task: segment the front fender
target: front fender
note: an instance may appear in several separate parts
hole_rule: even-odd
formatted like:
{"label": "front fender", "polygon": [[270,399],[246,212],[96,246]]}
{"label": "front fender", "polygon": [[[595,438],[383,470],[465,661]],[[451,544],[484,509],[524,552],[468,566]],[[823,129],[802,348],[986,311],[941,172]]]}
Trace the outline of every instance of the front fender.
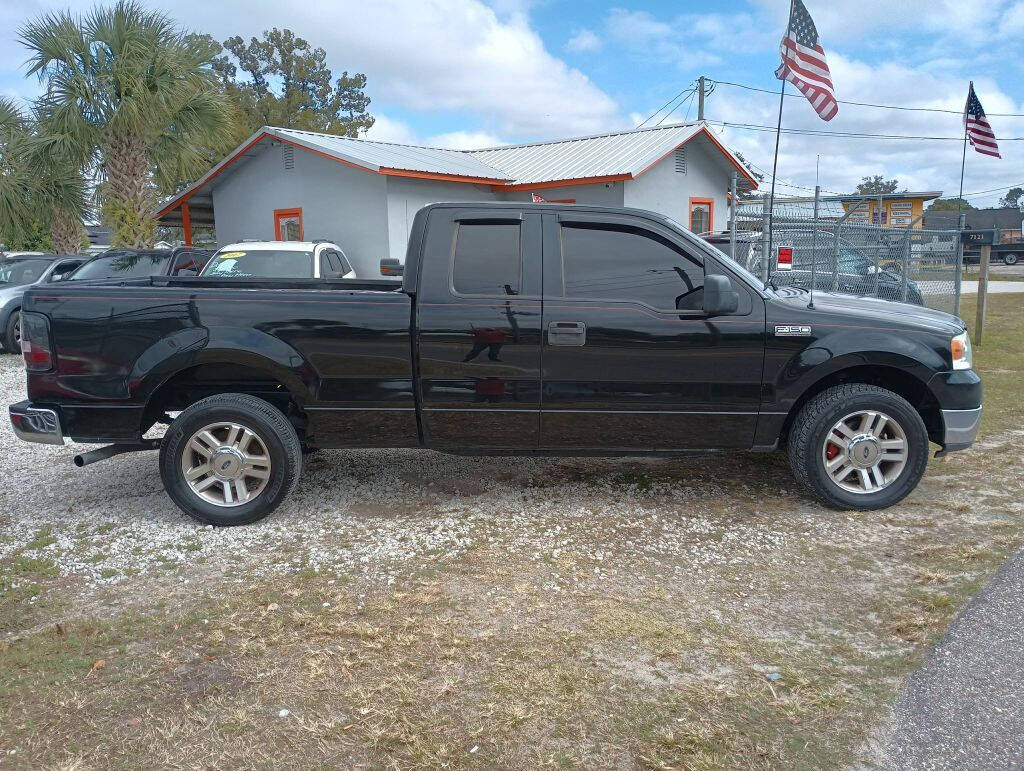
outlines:
{"label": "front fender", "polygon": [[910,375],[925,388],[935,373],[948,368],[942,352],[917,339],[904,335],[866,330],[840,331],[822,337],[796,353],[780,367],[774,380],[770,384],[774,390],[776,407],[782,411],[788,411],[799,398],[817,383],[843,370],[857,367],[894,368]]}

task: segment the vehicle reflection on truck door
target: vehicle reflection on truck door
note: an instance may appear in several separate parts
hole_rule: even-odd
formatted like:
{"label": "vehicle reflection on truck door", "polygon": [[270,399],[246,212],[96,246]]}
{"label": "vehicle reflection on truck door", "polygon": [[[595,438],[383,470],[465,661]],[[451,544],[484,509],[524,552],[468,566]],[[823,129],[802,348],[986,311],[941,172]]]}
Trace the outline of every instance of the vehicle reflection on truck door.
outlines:
{"label": "vehicle reflection on truck door", "polygon": [[540,381],[540,238],[539,215],[450,209],[434,211],[428,232],[428,253],[449,254],[447,269],[427,272],[422,277],[421,300],[418,304],[418,345],[424,433],[428,445],[463,449],[536,447],[539,437]]}

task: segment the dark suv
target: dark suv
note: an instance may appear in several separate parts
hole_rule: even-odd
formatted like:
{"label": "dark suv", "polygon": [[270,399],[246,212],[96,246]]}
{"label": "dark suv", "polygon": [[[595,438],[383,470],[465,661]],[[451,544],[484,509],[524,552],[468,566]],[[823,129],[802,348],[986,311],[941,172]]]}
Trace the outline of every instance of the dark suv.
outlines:
{"label": "dark suv", "polygon": [[168,250],[111,249],[104,252],[83,265],[69,279],[74,280],[99,280],[144,278],[155,275],[170,276],[194,276],[199,274],[214,252],[210,250],[187,247],[178,247]]}

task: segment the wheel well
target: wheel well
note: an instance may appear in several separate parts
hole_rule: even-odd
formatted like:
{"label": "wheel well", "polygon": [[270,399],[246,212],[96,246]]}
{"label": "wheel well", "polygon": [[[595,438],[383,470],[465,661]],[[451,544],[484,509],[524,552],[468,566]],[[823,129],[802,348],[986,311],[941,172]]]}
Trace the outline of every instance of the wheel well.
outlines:
{"label": "wheel well", "polygon": [[158,387],[149,398],[143,420],[142,433],[146,431],[166,413],[177,412],[206,397],[223,393],[244,393],[260,398],[274,405],[291,421],[302,437],[306,427],[306,417],[299,403],[285,385],[271,373],[260,368],[230,363],[208,363],[191,367],[175,374]]}
{"label": "wheel well", "polygon": [[862,383],[877,386],[892,391],[907,400],[920,414],[925,424],[930,440],[938,443],[944,435],[940,407],[925,384],[917,378],[903,370],[893,367],[871,365],[852,367],[835,372],[814,383],[797,401],[789,411],[780,433],[780,447],[786,444],[792,423],[806,402],[823,391],[834,386],[847,383]]}

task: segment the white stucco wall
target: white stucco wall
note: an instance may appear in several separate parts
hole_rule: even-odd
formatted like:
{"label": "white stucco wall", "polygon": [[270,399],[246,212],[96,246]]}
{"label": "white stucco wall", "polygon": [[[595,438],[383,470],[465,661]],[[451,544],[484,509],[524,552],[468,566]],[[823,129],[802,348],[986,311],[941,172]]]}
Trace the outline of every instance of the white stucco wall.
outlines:
{"label": "white stucco wall", "polygon": [[576,199],[576,203],[582,204],[619,207],[623,207],[624,182],[615,182],[553,187],[526,191],[512,191],[499,193],[500,200],[513,201],[531,201],[533,192],[547,200],[555,200]]}
{"label": "white stucco wall", "polygon": [[361,277],[379,277],[379,260],[388,254],[387,179],[379,175],[347,166],[297,148],[293,151],[294,169],[285,170],[281,145],[265,146],[259,154],[238,164],[215,180],[213,196],[218,244],[226,244],[247,238],[272,240],[274,236],[274,209],[302,208],[304,239],[331,239],[340,245]]}
{"label": "white stucco wall", "polygon": [[690,197],[703,198],[712,198],[714,202],[712,229],[720,230],[725,228],[728,220],[727,199],[730,177],[730,173],[717,150],[712,149],[706,139],[697,138],[686,145],[686,174],[680,173],[675,170],[675,157],[674,152],[637,178],[623,183],[625,187],[624,206],[651,210],[673,218],[685,226],[689,227],[689,201]]}
{"label": "white stucco wall", "polygon": [[387,179],[387,215],[390,256],[404,261],[409,234],[414,217],[419,209],[431,203],[467,201],[493,201],[499,198],[488,185],[476,185],[465,183],[390,176]]}

